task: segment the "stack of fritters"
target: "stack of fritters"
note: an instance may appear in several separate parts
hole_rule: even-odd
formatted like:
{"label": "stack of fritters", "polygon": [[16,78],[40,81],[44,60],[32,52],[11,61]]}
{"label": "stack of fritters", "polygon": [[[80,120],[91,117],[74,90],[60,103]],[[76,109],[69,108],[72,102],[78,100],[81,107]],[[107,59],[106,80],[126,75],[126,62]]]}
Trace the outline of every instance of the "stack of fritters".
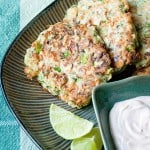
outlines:
{"label": "stack of fritters", "polygon": [[113,74],[124,69],[128,65],[132,65],[137,61],[138,55],[135,49],[138,47],[137,34],[133,23],[131,14],[129,11],[129,6],[126,0],[80,0],[77,5],[72,6],[67,12],[63,21],[50,26],[49,28],[41,33],[35,42],[33,42],[31,47],[27,50],[24,61],[26,66],[24,71],[29,78],[37,77],[37,80],[42,84],[43,88],[48,90],[53,95],[57,95],[61,100],[65,101],[71,106],[80,108],[86,105],[90,102],[91,95],[93,87],[110,80]]}

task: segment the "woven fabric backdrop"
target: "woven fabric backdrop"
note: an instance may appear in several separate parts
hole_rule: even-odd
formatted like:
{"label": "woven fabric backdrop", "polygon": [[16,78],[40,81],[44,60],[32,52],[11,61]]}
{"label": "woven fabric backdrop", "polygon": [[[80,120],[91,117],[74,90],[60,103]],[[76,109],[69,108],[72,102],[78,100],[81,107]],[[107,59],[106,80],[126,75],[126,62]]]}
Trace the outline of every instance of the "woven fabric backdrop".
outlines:
{"label": "woven fabric backdrop", "polygon": [[[6,51],[10,44],[14,39],[19,32],[28,22],[42,10],[54,1],[55,0],[0,0],[0,65]],[[38,149],[27,136],[25,132],[24,132],[16,121],[14,117],[11,113],[4,99],[0,88],[0,141],[0,150],[38,150]]]}

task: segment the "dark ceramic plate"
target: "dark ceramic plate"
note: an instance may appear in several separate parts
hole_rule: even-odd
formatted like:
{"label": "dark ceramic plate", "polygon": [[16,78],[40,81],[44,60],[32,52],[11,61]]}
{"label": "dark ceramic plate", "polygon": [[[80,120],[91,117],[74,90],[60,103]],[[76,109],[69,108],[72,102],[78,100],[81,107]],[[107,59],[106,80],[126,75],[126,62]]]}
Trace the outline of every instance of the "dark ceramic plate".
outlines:
{"label": "dark ceramic plate", "polygon": [[3,60],[1,68],[1,82],[4,95],[7,102],[10,108],[22,126],[27,132],[31,138],[41,149],[48,150],[62,150],[69,149],[70,145],[70,141],[65,140],[57,135],[52,128],[49,119],[49,107],[52,102],[82,117],[94,122],[96,127],[96,118],[92,104],[80,110],[74,109],[70,107],[66,104],[62,102],[45,91],[43,91],[41,87],[36,80],[31,81],[27,79],[23,71],[24,69],[24,56],[27,48],[29,48],[31,44],[37,37],[40,32],[47,28],[49,24],[53,24],[62,20],[68,7],[76,3],[76,0],[57,0],[49,6],[44,10],[29,23],[17,37],[11,45],[8,50]]}
{"label": "dark ceramic plate", "polygon": [[131,98],[139,96],[145,96],[149,95],[150,97],[150,76],[141,76],[139,77],[132,77],[118,81],[116,81],[109,83],[103,84],[97,87],[93,90],[92,97],[94,108],[98,122],[102,135],[104,146],[105,150],[116,150],[112,137],[110,133],[109,120],[109,112],[115,103],[121,101]]}

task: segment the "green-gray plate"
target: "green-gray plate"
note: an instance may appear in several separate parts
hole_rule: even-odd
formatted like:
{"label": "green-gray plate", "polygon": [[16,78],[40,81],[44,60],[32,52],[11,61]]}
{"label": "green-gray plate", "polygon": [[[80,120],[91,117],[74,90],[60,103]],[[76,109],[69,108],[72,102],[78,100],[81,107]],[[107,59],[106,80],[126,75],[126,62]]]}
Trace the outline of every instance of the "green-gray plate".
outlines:
{"label": "green-gray plate", "polygon": [[31,43],[38,37],[39,33],[48,28],[49,24],[53,24],[62,20],[64,16],[66,11],[69,7],[77,2],[77,0],[57,0],[45,9],[28,24],[21,32],[10,46],[3,60],[1,68],[1,80],[2,90],[4,94],[5,99],[16,118],[24,129],[25,129],[30,137],[37,145],[40,149],[49,150],[64,150],[70,148],[70,141],[65,140],[56,134],[51,126],[49,119],[49,106],[53,103],[66,109],[78,115],[95,123],[95,127],[97,123],[93,107],[94,106],[90,105],[80,110],[72,108],[65,103],[59,100],[58,98],[51,95],[47,92],[42,90],[42,88],[36,80],[29,81],[24,73],[24,56],[26,52],[26,49],[30,47]]}
{"label": "green-gray plate", "polygon": [[116,150],[115,143],[114,145],[113,139],[110,132],[109,119],[109,112],[115,103],[121,101],[139,96],[146,96],[150,95],[150,76],[140,76],[138,77],[132,77],[118,81],[116,81],[109,83],[103,84],[99,86],[98,86],[93,90],[92,97],[94,108],[98,122],[101,132],[105,150]]}

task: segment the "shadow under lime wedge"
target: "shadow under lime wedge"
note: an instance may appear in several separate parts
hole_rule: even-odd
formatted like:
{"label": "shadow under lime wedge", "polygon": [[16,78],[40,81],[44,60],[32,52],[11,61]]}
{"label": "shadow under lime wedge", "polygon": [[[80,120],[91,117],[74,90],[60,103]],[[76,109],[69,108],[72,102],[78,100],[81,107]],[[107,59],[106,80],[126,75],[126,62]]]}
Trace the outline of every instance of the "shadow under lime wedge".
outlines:
{"label": "shadow under lime wedge", "polygon": [[73,140],[71,144],[71,150],[101,150],[103,145],[99,129],[100,128],[96,127],[92,129],[91,132],[84,136],[80,138]]}
{"label": "shadow under lime wedge", "polygon": [[50,118],[50,122],[53,128],[57,134],[65,139],[70,140],[79,138],[85,135],[91,131],[93,127],[93,123],[85,119],[81,118],[70,112],[54,104],[51,104],[49,112],[50,112],[49,116]]}

